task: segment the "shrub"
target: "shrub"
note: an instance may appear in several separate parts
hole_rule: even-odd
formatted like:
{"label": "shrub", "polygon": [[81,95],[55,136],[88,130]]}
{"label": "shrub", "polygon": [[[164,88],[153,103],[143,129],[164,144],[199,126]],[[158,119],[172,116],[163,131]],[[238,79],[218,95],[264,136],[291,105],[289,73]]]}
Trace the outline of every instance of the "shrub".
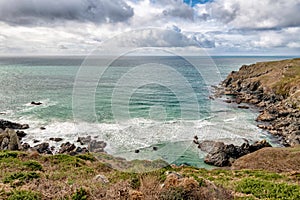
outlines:
{"label": "shrub", "polygon": [[5,177],[3,181],[5,183],[12,183],[17,180],[21,182],[18,183],[23,184],[25,182],[29,181],[33,179],[36,179],[40,177],[40,175],[35,172],[18,172],[14,173],[10,175]]}
{"label": "shrub", "polygon": [[300,199],[300,186],[298,185],[291,185],[284,183],[274,183],[267,181],[265,181],[251,178],[249,179],[242,179],[238,184],[236,188],[237,191],[240,192],[254,195],[255,197],[265,199],[263,198],[276,199]]}
{"label": "shrub", "polygon": [[86,200],[88,196],[88,195],[87,191],[82,188],[78,189],[76,191],[72,196],[72,200]]}
{"label": "shrub", "polygon": [[20,199],[25,200],[37,200],[41,199],[41,195],[38,193],[33,192],[29,191],[21,190],[16,190],[12,192],[9,195],[8,200],[22,200]]}
{"label": "shrub", "polygon": [[36,171],[42,171],[43,169],[42,165],[38,162],[37,161],[29,160],[31,161],[27,161],[22,164],[31,170]]}
{"label": "shrub", "polygon": [[11,152],[7,151],[9,152],[0,152],[0,159],[5,158],[17,158],[18,154],[17,152]]}
{"label": "shrub", "polygon": [[92,154],[86,153],[88,154],[80,154],[75,157],[77,157],[83,160],[96,161],[96,159]]}

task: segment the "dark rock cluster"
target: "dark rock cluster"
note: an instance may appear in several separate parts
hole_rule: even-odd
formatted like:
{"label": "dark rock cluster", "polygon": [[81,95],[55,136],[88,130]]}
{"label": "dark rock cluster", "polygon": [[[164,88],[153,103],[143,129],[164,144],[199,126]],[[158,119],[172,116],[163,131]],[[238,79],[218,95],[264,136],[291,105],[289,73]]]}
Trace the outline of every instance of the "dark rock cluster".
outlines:
{"label": "dark rock cluster", "polygon": [[[31,146],[27,143],[22,143],[22,138],[28,134],[20,129],[26,129],[30,127],[26,124],[20,124],[4,120],[0,120],[0,150],[20,150],[27,151],[36,152],[40,154],[52,154],[56,152],[62,154],[66,154],[73,155],[82,154],[90,152],[105,152],[104,149],[107,144],[103,141],[98,141],[91,138],[91,136],[83,137],[79,137],[77,141],[80,145],[84,145],[88,147],[74,146],[76,145],[69,142],[62,143],[59,149],[55,151],[55,147],[50,145],[49,143],[45,142],[40,143],[40,141],[35,139],[32,142],[37,143],[35,146]],[[49,138],[50,141],[59,142],[63,141],[63,138]]]}
{"label": "dark rock cluster", "polygon": [[208,164],[220,167],[229,166],[231,166],[234,161],[239,158],[243,156],[256,151],[263,148],[267,147],[271,147],[271,145],[265,140],[263,140],[259,142],[256,142],[253,144],[244,143],[240,146],[236,146],[232,144],[227,145],[222,142],[206,141],[200,142],[198,147],[203,151],[208,153],[205,158],[204,162]]}

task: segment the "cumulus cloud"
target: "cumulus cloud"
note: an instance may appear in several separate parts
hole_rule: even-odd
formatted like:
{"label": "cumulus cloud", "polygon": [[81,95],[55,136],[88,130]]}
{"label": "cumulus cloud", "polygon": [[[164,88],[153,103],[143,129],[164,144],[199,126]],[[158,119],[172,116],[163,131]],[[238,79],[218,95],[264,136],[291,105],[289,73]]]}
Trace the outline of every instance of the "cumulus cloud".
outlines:
{"label": "cumulus cloud", "polygon": [[300,0],[275,0],[277,1],[269,0],[252,1],[238,0],[216,0],[206,6],[211,14],[212,18],[219,20],[230,25],[234,28],[257,29],[272,29],[288,27],[294,27],[300,25],[300,17],[298,17],[300,9]]}
{"label": "cumulus cloud", "polygon": [[55,0],[51,1],[47,0],[0,0],[0,20],[10,24],[19,25],[42,25],[64,21],[79,21],[83,22],[106,23],[110,23],[126,21],[134,15],[133,9],[125,2],[122,0],[71,0],[73,1],[65,0]]}
{"label": "cumulus cloud", "polygon": [[276,31],[271,30],[269,31],[265,31],[258,33],[259,38],[258,39],[258,40],[252,42],[252,43],[255,47],[264,48],[275,48],[280,47],[299,48],[300,46],[300,42],[299,38],[300,32],[300,28],[298,27],[293,27],[282,30]]}
{"label": "cumulus cloud", "polygon": [[[263,52],[267,49],[271,51],[278,49],[292,49],[284,52],[299,52],[300,48],[299,33],[300,19],[297,15],[300,11],[300,0],[279,0],[275,1],[269,0],[254,1],[236,0],[71,0],[0,0],[0,53],[7,52],[46,53],[86,54],[104,41],[114,40],[115,46],[149,47],[204,48],[211,52],[223,53],[234,52],[238,54],[242,52]],[[130,34],[120,37],[116,36],[127,31]]]}
{"label": "cumulus cloud", "polygon": [[106,44],[114,47],[193,47],[191,46],[202,48],[210,48],[214,46],[214,41],[208,38],[201,34],[184,34],[179,31],[175,31],[170,29],[156,29],[150,28],[152,29],[144,29],[133,31],[128,32],[115,37],[109,40]]}

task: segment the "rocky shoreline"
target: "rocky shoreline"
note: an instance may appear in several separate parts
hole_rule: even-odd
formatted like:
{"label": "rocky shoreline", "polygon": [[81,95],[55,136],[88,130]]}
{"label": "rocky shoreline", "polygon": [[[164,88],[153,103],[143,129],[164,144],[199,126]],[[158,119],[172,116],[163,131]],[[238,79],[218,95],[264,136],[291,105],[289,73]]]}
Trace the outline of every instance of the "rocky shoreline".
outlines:
{"label": "rocky shoreline", "polygon": [[[272,134],[281,138],[284,146],[295,146],[300,144],[300,59],[287,60],[272,62],[266,62],[242,66],[239,71],[233,71],[228,76],[220,85],[216,90],[216,97],[227,96],[226,103],[236,103],[238,108],[246,110],[250,107],[246,104],[251,104],[260,109],[260,113],[257,119],[258,127],[267,130]],[[31,146],[27,143],[22,143],[22,138],[28,135],[23,131],[29,128],[29,124],[20,124],[4,120],[0,120],[0,150],[20,150],[42,154],[65,154],[74,155],[92,152],[102,153],[107,144],[103,141],[97,141],[89,137],[79,137],[76,145],[69,142],[62,143],[59,149],[56,149],[48,143],[44,142]],[[231,166],[238,158],[263,148],[271,146],[267,141],[259,141],[253,144],[244,143],[240,146],[228,145],[221,142],[209,141],[203,141],[199,142],[198,138],[194,138],[194,143],[196,143],[201,150],[208,153],[204,161],[208,164],[220,167],[225,166]],[[63,138],[49,138],[50,141],[61,142]],[[140,153],[137,149],[134,153]]]}
{"label": "rocky shoreline", "polygon": [[[52,145],[51,148],[48,142],[43,142],[34,146],[31,146],[27,143],[22,142],[22,138],[24,138],[27,134],[23,131],[29,128],[29,124],[21,124],[4,120],[0,120],[0,150],[22,151],[35,152],[41,154],[49,154],[51,155],[55,153],[62,154],[66,154],[73,155],[82,154],[90,152],[94,152],[98,153],[101,152],[105,152],[104,149],[107,144],[103,141],[99,141],[93,140],[90,136],[86,137],[78,137],[77,141],[80,145],[76,146],[70,142],[66,142],[61,144],[60,149],[56,149]],[[55,142],[59,142],[63,140],[62,138],[50,138],[48,139]],[[87,147],[79,147],[83,145]],[[37,144],[40,141],[36,141]]]}
{"label": "rocky shoreline", "polygon": [[233,71],[228,76],[221,84],[216,93],[216,97],[227,96],[226,103],[238,103],[240,108],[248,108],[240,103],[250,104],[255,106],[260,109],[260,113],[256,120],[258,123],[258,127],[268,131],[271,134],[280,138],[284,146],[295,146],[300,144],[300,59],[292,59],[290,60],[268,62],[263,62],[250,65],[245,65],[240,68],[239,71]]}

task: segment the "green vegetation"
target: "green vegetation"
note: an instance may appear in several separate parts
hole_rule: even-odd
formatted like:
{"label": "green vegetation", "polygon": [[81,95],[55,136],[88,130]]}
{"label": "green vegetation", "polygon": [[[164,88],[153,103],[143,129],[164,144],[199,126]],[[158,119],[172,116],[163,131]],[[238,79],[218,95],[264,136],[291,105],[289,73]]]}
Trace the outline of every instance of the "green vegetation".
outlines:
{"label": "green vegetation", "polygon": [[[7,152],[0,152],[1,157],[0,162],[0,199],[92,199],[111,199],[105,198],[109,191],[110,197],[119,198],[119,195],[127,196],[131,195],[130,191],[134,191],[137,196],[141,193],[149,199],[192,199],[200,196],[203,199],[209,199],[221,195],[223,199],[230,199],[231,194],[235,194],[235,199],[300,199],[299,173],[278,173],[259,170],[239,170],[217,169],[212,170],[200,169],[193,167],[174,167],[168,166],[152,171],[137,173],[120,171],[113,168],[109,164],[98,160],[93,154],[89,154],[77,156],[63,155],[37,155],[33,157],[29,154],[5,151]],[[181,183],[175,180],[169,180],[168,174],[178,174],[186,180]],[[98,176],[107,178],[107,182],[100,179],[94,179]],[[299,147],[290,150],[298,153]],[[29,190],[36,187],[36,193]],[[117,159],[107,156],[112,161]],[[146,161],[146,165],[152,166]],[[168,187],[162,187],[162,185],[168,185]],[[140,167],[141,162],[137,163]],[[171,185],[177,183],[180,185]]]}
{"label": "green vegetation", "polygon": [[247,194],[251,194],[258,198],[263,199],[282,199],[289,200],[300,199],[300,186],[295,184],[279,183],[273,183],[273,182],[256,179],[250,178],[252,179],[245,179],[245,178],[238,182],[236,189],[239,193],[240,192]]}
{"label": "green vegetation", "polygon": [[17,152],[3,151],[4,152],[0,152],[0,160],[4,158],[17,158],[18,154]]}
{"label": "green vegetation", "polygon": [[25,200],[37,200],[41,199],[41,195],[38,193],[30,191],[20,190],[16,190],[8,194],[8,196],[7,200],[22,200],[20,199]]}
{"label": "green vegetation", "polygon": [[3,181],[3,183],[9,183],[19,185],[25,184],[24,183],[33,179],[36,179],[40,177],[40,175],[35,172],[17,172],[6,176]]}
{"label": "green vegetation", "polygon": [[28,160],[30,161],[23,162],[23,165],[29,169],[29,170],[36,171],[42,171],[43,169],[42,165],[38,162],[33,160]]}
{"label": "green vegetation", "polygon": [[88,193],[82,188],[78,189],[77,190],[72,196],[72,200],[86,200],[88,197]]}

